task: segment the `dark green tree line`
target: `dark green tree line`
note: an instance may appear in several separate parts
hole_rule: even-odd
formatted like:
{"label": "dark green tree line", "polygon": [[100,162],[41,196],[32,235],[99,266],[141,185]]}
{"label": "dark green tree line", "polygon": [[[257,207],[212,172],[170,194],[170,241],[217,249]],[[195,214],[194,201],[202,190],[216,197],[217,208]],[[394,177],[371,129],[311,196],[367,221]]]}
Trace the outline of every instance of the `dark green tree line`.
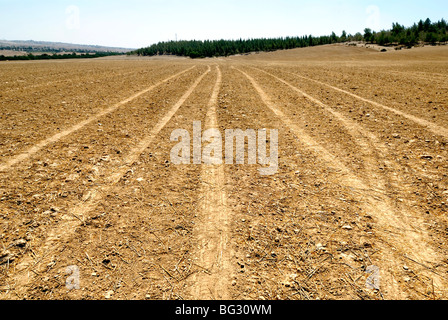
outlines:
{"label": "dark green tree line", "polygon": [[161,42],[146,48],[138,49],[132,53],[143,56],[166,55],[188,56],[192,58],[225,56],[263,51],[264,52],[289,49],[311,46],[335,43],[340,41],[338,37],[334,33],[330,36],[314,37],[310,36],[262,39],[234,40],[230,40],[198,41],[194,40],[190,41],[179,41]]}
{"label": "dark green tree line", "polygon": [[369,29],[365,29],[364,37],[365,41],[382,45],[404,45],[410,47],[422,43],[431,44],[444,43],[448,42],[448,27],[447,23],[444,19],[433,23],[428,17],[425,21],[421,20],[417,23],[415,23],[410,27],[406,27],[397,23],[393,23],[391,30],[383,30],[379,32],[373,32]]}
{"label": "dark green tree line", "polygon": [[398,23],[392,24],[392,29],[379,32],[375,32],[368,28],[364,30],[364,34],[358,33],[354,35],[348,34],[344,30],[341,36],[337,36],[334,32],[328,36],[313,37],[312,35],[299,37],[271,38],[228,40],[215,40],[199,41],[195,40],[187,41],[176,41],[162,42],[128,53],[143,56],[168,55],[184,56],[188,56],[192,58],[199,58],[225,56],[255,52],[265,52],[337,43],[349,41],[363,41],[385,45],[398,44],[411,46],[422,42],[434,44],[448,41],[448,30],[446,21],[443,19],[433,24],[430,19],[416,23],[411,27],[406,28]]}
{"label": "dark green tree line", "polygon": [[108,52],[99,52],[92,54],[85,53],[83,54],[78,54],[75,52],[67,54],[55,54],[51,55],[47,54],[35,55],[31,54],[20,56],[8,56],[0,55],[0,61],[16,61],[39,60],[50,60],[59,59],[57,60],[66,59],[82,59],[97,58],[109,56],[121,55],[120,53]]}

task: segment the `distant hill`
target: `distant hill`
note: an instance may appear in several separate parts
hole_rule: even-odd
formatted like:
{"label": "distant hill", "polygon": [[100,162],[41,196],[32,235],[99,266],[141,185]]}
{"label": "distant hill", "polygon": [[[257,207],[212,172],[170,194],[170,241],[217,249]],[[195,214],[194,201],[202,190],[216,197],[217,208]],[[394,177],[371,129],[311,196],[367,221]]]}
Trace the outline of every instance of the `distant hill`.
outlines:
{"label": "distant hill", "polygon": [[11,51],[24,54],[25,53],[60,53],[64,52],[89,53],[102,53],[106,52],[117,53],[125,53],[130,52],[134,49],[124,48],[110,47],[91,45],[85,45],[64,43],[54,42],[34,41],[30,40],[28,41],[14,40],[0,40],[0,51]]}

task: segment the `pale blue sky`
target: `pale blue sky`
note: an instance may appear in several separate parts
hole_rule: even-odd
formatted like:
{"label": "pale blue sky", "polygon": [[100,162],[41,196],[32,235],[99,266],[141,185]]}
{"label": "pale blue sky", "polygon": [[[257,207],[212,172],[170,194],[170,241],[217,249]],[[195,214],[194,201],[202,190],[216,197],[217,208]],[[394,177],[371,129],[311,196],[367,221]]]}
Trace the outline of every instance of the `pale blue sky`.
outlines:
{"label": "pale blue sky", "polygon": [[399,22],[407,26],[427,17],[434,21],[444,18],[448,20],[448,0],[407,1],[397,0],[316,0],[312,1],[292,0],[58,0],[0,0],[0,39],[15,40],[39,40],[136,48],[146,46],[159,41],[174,40],[177,34],[179,39],[226,39],[262,37],[292,36],[310,34],[316,35],[330,34],[333,30],[339,35],[344,29],[349,33],[355,33],[369,27],[377,30],[390,28],[393,22]]}

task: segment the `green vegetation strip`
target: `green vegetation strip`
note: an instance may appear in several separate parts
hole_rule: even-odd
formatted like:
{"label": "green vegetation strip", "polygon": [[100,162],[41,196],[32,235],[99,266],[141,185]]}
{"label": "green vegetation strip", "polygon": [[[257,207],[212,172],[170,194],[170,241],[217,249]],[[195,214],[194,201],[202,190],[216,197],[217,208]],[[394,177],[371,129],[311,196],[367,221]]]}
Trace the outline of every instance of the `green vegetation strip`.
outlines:
{"label": "green vegetation strip", "polygon": [[178,41],[160,42],[149,47],[136,50],[131,52],[127,55],[151,56],[160,55],[166,55],[187,56],[193,58],[198,58],[228,56],[238,54],[245,54],[253,52],[265,52],[306,47],[313,46],[358,41],[365,41],[369,43],[375,43],[383,46],[394,45],[398,45],[410,47],[420,44],[440,44],[448,42],[448,29],[447,22],[443,19],[433,24],[430,19],[427,19],[407,28],[398,23],[394,23],[391,30],[376,32],[368,28],[364,30],[364,34],[358,33],[354,35],[348,34],[343,31],[341,36],[337,36],[334,32],[329,36],[312,37],[312,35],[299,37],[273,38],[250,39],[246,40],[241,39],[237,40]]}
{"label": "green vegetation strip", "polygon": [[88,54],[89,53],[83,54],[78,54],[74,53],[66,54],[55,54],[51,55],[47,54],[37,55],[30,54],[22,56],[14,56],[10,57],[2,55],[0,55],[0,61],[14,61],[41,60],[64,59],[79,59],[98,58],[102,57],[111,56],[122,55],[121,53],[107,52],[96,52],[98,53]]}

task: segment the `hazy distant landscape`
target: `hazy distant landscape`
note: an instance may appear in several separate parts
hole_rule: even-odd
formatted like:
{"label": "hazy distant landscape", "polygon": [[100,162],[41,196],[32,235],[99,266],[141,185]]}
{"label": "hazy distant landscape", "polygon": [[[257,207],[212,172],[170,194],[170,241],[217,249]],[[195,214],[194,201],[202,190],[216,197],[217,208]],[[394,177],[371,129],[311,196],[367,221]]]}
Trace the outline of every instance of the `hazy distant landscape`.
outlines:
{"label": "hazy distant landscape", "polygon": [[100,46],[87,45],[63,43],[56,42],[34,41],[1,40],[0,41],[0,55],[9,56],[22,56],[30,54],[38,55],[39,54],[48,54],[79,53],[126,53],[131,51],[134,49],[124,48],[119,48]]}
{"label": "hazy distant landscape", "polygon": [[203,41],[189,40],[162,42],[140,49],[119,48],[99,46],[37,41],[14,41],[0,40],[0,60],[12,59],[17,60],[34,60],[60,58],[62,54],[66,59],[77,58],[81,55],[92,58],[118,54],[123,54],[143,56],[167,55],[184,56],[192,58],[218,57],[259,52],[267,52],[339,43],[353,44],[362,42],[366,44],[393,47],[398,49],[424,45],[444,45],[448,40],[448,23],[443,19],[433,22],[428,18],[408,27],[397,23],[393,23],[391,29],[377,32],[366,27],[362,33],[349,34],[344,30],[340,36],[333,32],[327,36],[315,36],[311,35],[292,37],[225,40],[209,40]]}

